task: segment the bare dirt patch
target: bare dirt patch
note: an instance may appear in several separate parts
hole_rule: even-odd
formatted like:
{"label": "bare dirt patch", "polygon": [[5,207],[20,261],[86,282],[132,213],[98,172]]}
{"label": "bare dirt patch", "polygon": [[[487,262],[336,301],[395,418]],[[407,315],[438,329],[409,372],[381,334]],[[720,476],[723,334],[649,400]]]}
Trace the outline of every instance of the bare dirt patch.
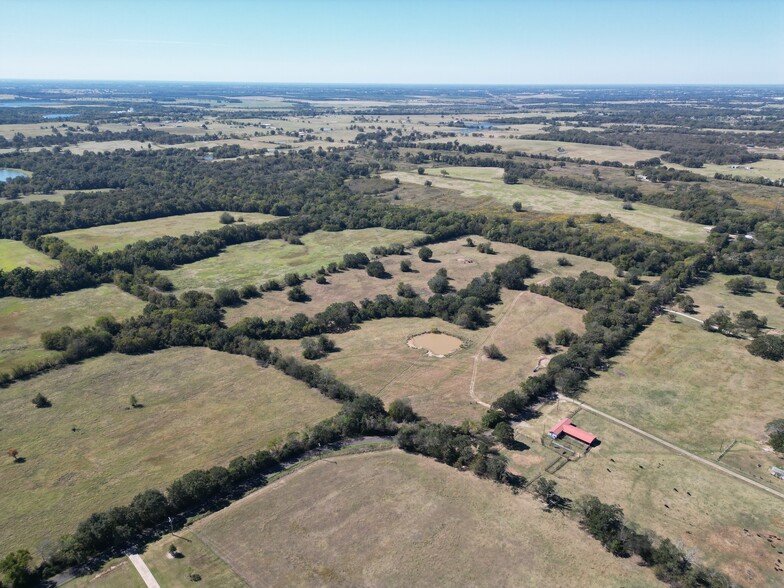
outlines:
{"label": "bare dirt patch", "polygon": [[442,358],[460,349],[463,343],[459,338],[443,333],[423,333],[409,339],[407,343],[410,347],[417,349],[423,349],[427,351],[427,355],[435,357]]}

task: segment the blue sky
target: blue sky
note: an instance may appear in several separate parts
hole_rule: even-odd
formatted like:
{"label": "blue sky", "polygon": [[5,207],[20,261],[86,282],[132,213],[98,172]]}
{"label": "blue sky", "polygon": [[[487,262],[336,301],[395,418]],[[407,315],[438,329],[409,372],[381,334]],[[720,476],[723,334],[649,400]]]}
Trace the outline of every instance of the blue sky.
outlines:
{"label": "blue sky", "polygon": [[535,1],[485,0],[364,0],[3,0],[0,7],[3,23],[0,35],[0,79],[164,80],[276,82],[586,84],[639,83],[784,83],[784,0],[543,0]]}

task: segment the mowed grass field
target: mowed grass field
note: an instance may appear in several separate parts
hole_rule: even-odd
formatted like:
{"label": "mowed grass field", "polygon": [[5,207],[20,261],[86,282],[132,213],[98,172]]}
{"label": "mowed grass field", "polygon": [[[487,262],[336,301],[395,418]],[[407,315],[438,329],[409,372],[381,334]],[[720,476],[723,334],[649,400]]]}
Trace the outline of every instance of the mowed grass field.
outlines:
{"label": "mowed grass field", "polygon": [[[305,282],[303,288],[312,299],[306,303],[289,302],[285,291],[268,292],[261,298],[248,300],[244,305],[226,309],[226,323],[231,325],[246,317],[259,316],[266,318],[287,318],[299,312],[314,315],[335,302],[353,301],[357,303],[366,298],[372,299],[381,294],[396,296],[398,282],[404,282],[410,285],[424,298],[433,295],[426,283],[440,269],[447,269],[451,286],[456,290],[463,288],[474,278],[486,272],[492,272],[497,265],[524,254],[530,256],[539,273],[527,282],[536,282],[554,276],[578,275],[581,271],[592,271],[612,278],[614,270],[612,264],[577,256],[546,251],[536,251],[511,244],[491,242],[495,253],[491,255],[480,253],[474,248],[465,246],[466,238],[429,245],[434,254],[432,261],[424,262],[420,260],[414,248],[405,256],[389,256],[380,259],[390,277],[383,279],[370,277],[364,269],[349,270],[328,276],[328,284],[319,285],[312,281]],[[402,272],[399,265],[402,260],[410,261],[413,272]],[[572,266],[560,266],[557,262],[558,257],[565,257],[571,262]],[[480,236],[471,235],[472,240],[477,244],[489,241]]]}
{"label": "mowed grass field", "polygon": [[[232,458],[263,448],[272,440],[336,414],[339,405],[274,369],[260,369],[252,359],[199,348],[175,348],[141,356],[110,354],[14,384],[3,390],[0,399],[0,448],[17,447],[25,463],[13,463],[7,458],[0,466],[0,553],[23,547],[34,548],[44,539],[58,539],[91,513],[127,503],[136,493],[149,488],[164,489],[176,478],[193,469],[227,464]],[[53,406],[37,410],[30,401],[38,392],[47,396]],[[144,407],[129,409],[129,398],[133,394]]]}
{"label": "mowed grass field", "polygon": [[[493,325],[473,331],[436,319],[401,318],[370,321],[362,324],[354,331],[330,336],[341,350],[317,361],[322,366],[334,372],[339,379],[380,397],[388,404],[394,399],[409,398],[415,411],[434,421],[458,424],[467,419],[479,419],[486,409],[473,400],[470,393],[471,381],[475,379],[475,394],[478,399],[490,403],[532,374],[541,354],[533,344],[533,338],[567,327],[577,331],[583,331],[581,311],[567,307],[551,299],[528,292],[503,291],[503,303],[493,308]],[[463,347],[444,358],[428,356],[425,351],[409,347],[406,343],[411,336],[430,331],[434,328],[463,340]],[[495,361],[481,357],[482,346],[491,341],[495,342],[507,357],[507,361]],[[269,344],[291,354],[301,354],[300,341],[273,341]],[[480,357],[474,373],[474,358],[478,353]]]}
{"label": "mowed grass field", "polygon": [[59,262],[32,248],[28,247],[23,242],[7,239],[0,239],[0,271],[10,271],[18,267],[28,267],[34,270],[41,270],[54,269],[60,266]]}
{"label": "mowed grass field", "polygon": [[14,366],[27,364],[44,358],[58,356],[59,352],[44,350],[40,337],[43,332],[66,326],[77,328],[92,325],[97,318],[104,315],[110,315],[119,320],[140,314],[145,306],[144,302],[112,285],[103,285],[97,288],[81,290],[47,298],[35,299],[8,297],[0,298],[0,372],[9,372]]}
{"label": "mowed grass field", "polygon": [[[774,570],[784,550],[784,521],[780,499],[722,473],[690,460],[597,415],[581,410],[573,418],[575,424],[595,434],[601,443],[582,458],[545,477],[555,480],[562,495],[574,499],[586,494],[594,494],[604,502],[621,506],[629,520],[675,542],[692,553],[695,561],[718,568],[742,586],[781,586],[782,573]],[[540,444],[540,436],[562,417],[573,415],[577,406],[561,401],[541,407],[542,417],[520,424],[516,430],[516,439],[531,448],[524,451],[511,451],[511,469],[532,479],[558,456]],[[629,392],[620,388],[616,394],[622,395]],[[646,424],[635,423],[648,431]],[[780,538],[769,540],[771,534]],[[586,400],[592,404],[589,393]]]}
{"label": "mowed grass field", "polygon": [[721,310],[726,310],[734,315],[743,310],[753,310],[757,315],[767,317],[769,326],[776,329],[784,329],[784,309],[775,300],[779,295],[776,288],[777,282],[771,279],[754,278],[755,281],[764,281],[766,285],[766,290],[762,292],[754,292],[748,295],[734,295],[725,286],[726,282],[738,276],[715,273],[705,283],[690,289],[687,293],[694,299],[696,307],[694,316],[703,320],[712,314]]}
{"label": "mowed grass field", "polygon": [[256,284],[271,279],[279,279],[289,272],[311,273],[333,261],[342,261],[343,254],[363,251],[368,253],[373,246],[397,243],[407,244],[417,238],[424,236],[422,232],[402,230],[397,231],[379,228],[336,232],[319,231],[302,236],[303,245],[291,245],[281,240],[262,240],[228,247],[222,254],[161,273],[168,276],[177,289],[217,288],[222,286],[236,287],[248,284]]}
{"label": "mowed grass field", "polygon": [[[634,210],[623,210],[623,201],[616,199],[601,199],[591,195],[523,183],[509,185],[502,182],[503,170],[498,168],[464,167],[428,168],[423,176],[415,172],[396,171],[383,173],[382,178],[391,179],[398,178],[403,182],[421,184],[429,180],[434,187],[458,191],[465,198],[480,201],[496,202],[511,207],[514,202],[521,202],[523,208],[532,211],[547,213],[585,214],[600,213],[604,215],[610,214],[626,224],[675,239],[693,242],[703,242],[708,233],[703,226],[678,219],[679,211],[634,202]],[[441,173],[443,168],[449,175],[444,177]]]}
{"label": "mowed grass field", "polygon": [[[703,331],[695,321],[681,319],[675,324],[665,317],[660,317],[632,342],[627,352],[616,360],[610,371],[593,380],[583,399],[588,403],[630,423],[703,456],[715,459],[735,439],[740,445],[739,450],[751,452],[756,460],[749,472],[784,490],[784,483],[770,476],[767,471],[773,455],[762,450],[766,441],[765,426],[769,421],[780,417],[782,410],[781,390],[784,386],[784,371],[780,364],[753,356],[745,348],[749,342]],[[784,467],[784,460],[778,459],[778,465]]]}
{"label": "mowed grass field", "polygon": [[[219,221],[221,211],[186,214],[133,222],[129,222],[67,231],[51,234],[62,239],[72,246],[79,249],[89,249],[96,247],[103,252],[121,249],[127,245],[143,240],[148,240],[164,236],[179,236],[224,227]],[[244,222],[258,224],[275,220],[280,217],[259,213],[236,213],[231,213],[236,219],[243,218]]]}
{"label": "mowed grass field", "polygon": [[488,586],[659,586],[649,569],[639,568],[633,560],[614,558],[566,517],[543,512],[540,504],[527,495],[513,495],[509,489],[423,457],[392,451],[321,460],[275,482],[226,509],[193,524],[192,531],[217,552],[251,586],[424,586],[447,585]]}

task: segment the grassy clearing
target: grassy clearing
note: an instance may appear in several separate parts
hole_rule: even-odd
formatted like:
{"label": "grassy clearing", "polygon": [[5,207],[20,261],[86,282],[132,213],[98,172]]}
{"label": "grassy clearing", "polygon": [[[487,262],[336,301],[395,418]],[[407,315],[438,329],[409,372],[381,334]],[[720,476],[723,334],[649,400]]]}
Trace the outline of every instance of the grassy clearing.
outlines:
{"label": "grassy clearing", "polygon": [[203,260],[163,273],[169,277],[177,289],[200,288],[236,287],[248,284],[258,284],[263,281],[274,278],[280,279],[288,272],[311,273],[330,262],[342,260],[343,254],[361,251],[369,252],[373,246],[398,242],[406,244],[425,234],[420,232],[402,230],[398,231],[380,228],[335,232],[319,231],[302,236],[303,245],[292,245],[280,240],[263,240],[228,247],[221,255]]}
{"label": "grassy clearing", "polygon": [[[524,183],[509,185],[503,183],[501,168],[457,167],[453,168],[433,168],[426,170],[426,175],[420,175],[416,172],[387,172],[381,176],[388,179],[398,177],[402,182],[422,184],[428,180],[432,182],[433,187],[459,191],[463,198],[501,203],[509,206],[518,201],[528,210],[545,213],[590,214],[594,213],[609,214],[629,225],[676,239],[694,242],[705,241],[708,232],[700,225],[675,218],[680,211],[637,203],[631,211],[623,210],[623,203],[617,199],[602,199],[589,195]],[[441,169],[447,170],[448,176],[441,175]]]}
{"label": "grassy clearing", "polygon": [[42,299],[29,299],[10,297],[0,298],[0,372],[9,371],[15,366],[26,364],[48,357],[58,356],[59,352],[46,351],[41,344],[40,337],[43,332],[68,325],[77,328],[93,324],[96,319],[103,315],[111,315],[120,320],[140,314],[145,306],[144,302],[112,285],[103,285],[97,288],[82,290]]}
{"label": "grassy clearing", "polygon": [[[81,249],[89,249],[96,247],[103,252],[121,249],[127,245],[143,240],[148,240],[164,236],[179,236],[219,228],[223,226],[219,221],[221,211],[186,214],[134,222],[130,222],[66,231],[52,234],[52,236],[59,237],[74,247]],[[243,218],[245,222],[258,224],[275,220],[279,217],[260,213],[232,213],[235,218]]]}
{"label": "grassy clearing", "polygon": [[278,481],[238,503],[195,524],[192,530],[218,553],[251,585],[285,586],[296,585],[403,585],[418,586],[451,585],[491,586],[523,584],[541,586],[549,583],[612,586],[657,586],[651,573],[631,561],[613,558],[598,543],[581,534],[574,522],[545,512],[529,495],[513,495],[509,490],[438,463],[395,450],[318,462]]}
{"label": "grassy clearing", "polygon": [[[641,150],[627,145],[621,146],[611,146],[586,144],[544,140],[524,139],[518,139],[508,136],[502,131],[485,131],[480,132],[485,136],[480,137],[469,134],[460,137],[460,142],[466,144],[484,144],[501,145],[505,151],[517,150],[532,154],[542,154],[560,157],[581,158],[586,160],[605,161],[618,161],[625,164],[633,164],[638,161],[660,156],[665,152],[653,150]],[[438,139],[432,142],[446,142],[455,140],[451,138]]]}
{"label": "grassy clearing", "polygon": [[[630,520],[693,551],[695,561],[720,568],[741,585],[780,587],[781,573],[773,570],[784,549],[784,542],[774,540],[768,543],[769,533],[784,537],[784,521],[779,500],[742,482],[694,462],[596,415],[581,410],[574,418],[575,423],[597,435],[601,443],[580,460],[570,463],[549,478],[556,480],[563,495],[572,498],[594,493],[605,502],[621,505]],[[512,453],[512,468],[532,479],[558,456],[540,444],[540,436],[559,419],[573,413],[576,407],[572,403],[560,402],[542,407],[542,417],[519,425],[515,436],[531,448],[525,451]]]}
{"label": "grassy clearing", "polygon": [[[369,277],[364,269],[352,270],[330,275],[328,284],[320,285],[310,281],[303,286],[312,299],[306,304],[288,301],[286,292],[266,292],[263,298],[249,300],[246,304],[226,310],[226,322],[231,325],[246,317],[259,316],[266,318],[287,318],[299,312],[311,315],[318,313],[334,302],[351,301],[358,302],[365,298],[373,299],[380,294],[396,296],[397,284],[401,281],[411,285],[423,298],[433,295],[426,283],[441,268],[446,269],[453,288],[458,289],[465,287],[473,278],[491,271],[499,264],[524,254],[529,255],[540,272],[530,281],[535,282],[554,276],[578,275],[581,271],[592,271],[602,275],[613,276],[614,267],[610,263],[594,261],[588,258],[546,251],[535,251],[512,244],[491,242],[496,255],[487,255],[465,246],[466,238],[430,245],[435,257],[429,262],[421,262],[414,249],[409,255],[380,258],[390,278],[384,279]],[[413,272],[400,272],[401,260],[408,260],[412,266]],[[571,262],[572,266],[559,266],[556,260],[563,256]],[[473,234],[472,239],[477,244],[488,240]]]}
{"label": "grassy clearing", "polygon": [[87,587],[98,588],[145,588],[146,585],[133,565],[127,557],[123,557],[112,560],[102,567],[100,571],[90,575],[77,578],[64,584],[69,588],[83,588]]}
{"label": "grassy clearing", "polygon": [[[717,173],[734,176],[739,176],[745,178],[758,178],[762,176],[772,180],[784,178],[784,160],[770,159],[761,159],[760,161],[742,165],[736,169],[729,165],[709,164],[705,164],[700,168],[688,168],[675,164],[665,164],[669,167],[688,170],[711,178]],[[749,167],[752,169],[745,169]]]}
{"label": "grassy clearing", "polygon": [[0,239],[0,271],[10,271],[18,267],[28,267],[35,270],[40,270],[53,269],[59,267],[59,262],[50,258],[44,254],[27,246],[23,242],[7,239]]}
{"label": "grassy clearing", "polygon": [[726,282],[736,276],[713,273],[706,283],[690,289],[687,293],[692,296],[697,306],[695,316],[702,319],[722,309],[734,314],[744,310],[752,310],[760,316],[766,316],[771,327],[778,329],[784,328],[784,309],[777,304],[776,299],[779,295],[776,289],[777,281],[769,279],[755,278],[755,281],[763,280],[768,288],[763,292],[755,292],[749,295],[735,295],[729,292],[725,286]]}
{"label": "grassy clearing", "polygon": [[[3,391],[0,410],[4,417],[0,437],[0,447],[17,447],[25,463],[13,463],[7,458],[0,467],[0,553],[23,547],[36,547],[43,539],[57,539],[90,513],[128,502],[136,493],[148,488],[164,488],[174,479],[192,469],[227,463],[234,457],[262,448],[271,440],[337,413],[338,405],[274,369],[260,369],[253,360],[199,348],[175,348],[140,357],[111,354],[12,385]],[[40,391],[52,402],[51,408],[37,409],[29,401]],[[144,408],[129,409],[129,395],[135,395]]]}
{"label": "grassy clearing", "polygon": [[[494,341],[508,358],[502,362],[481,358],[477,367],[475,395],[484,401],[491,402],[531,374],[541,354],[531,343],[536,336],[553,333],[560,328],[568,327],[578,331],[582,330],[581,312],[544,297],[527,292],[523,293],[504,291],[502,304],[493,309],[494,325],[472,332],[437,319],[402,318],[373,321],[360,325],[357,330],[331,336],[341,350],[317,361],[321,365],[331,370],[342,380],[380,397],[387,403],[399,398],[409,398],[416,411],[432,420],[459,423],[466,419],[479,419],[485,409],[472,400],[469,391],[473,373],[474,357],[487,342]],[[407,341],[411,336],[430,331],[434,328],[463,340],[463,348],[443,358],[427,356],[425,352],[408,346]],[[277,341],[270,344],[293,354],[301,353],[299,341]]]}
{"label": "grassy clearing", "polygon": [[[766,464],[773,457],[762,450],[766,422],[781,416],[781,399],[779,391],[784,387],[784,372],[780,365],[751,355],[745,348],[747,342],[703,331],[695,321],[684,320],[680,324],[661,316],[632,343],[627,353],[618,359],[611,371],[592,381],[585,399],[588,403],[698,454],[715,459],[733,439],[754,450],[759,464]],[[755,468],[750,473],[784,489],[784,483],[768,475],[767,468]]]}
{"label": "grassy clearing", "polygon": [[[198,573],[202,579],[197,585],[201,587],[222,588],[243,588],[248,585],[222,560],[192,532],[186,529],[164,537],[159,541],[147,547],[142,557],[161,587],[182,588],[195,585],[189,578],[190,573]],[[168,549],[171,544],[175,545],[182,557],[172,558],[168,557]]]}

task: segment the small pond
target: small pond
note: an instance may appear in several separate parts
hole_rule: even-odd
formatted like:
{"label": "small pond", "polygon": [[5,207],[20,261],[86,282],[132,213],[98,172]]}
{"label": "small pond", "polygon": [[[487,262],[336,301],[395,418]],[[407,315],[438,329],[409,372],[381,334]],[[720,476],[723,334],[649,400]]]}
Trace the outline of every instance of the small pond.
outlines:
{"label": "small pond", "polygon": [[11,179],[18,177],[22,177],[27,175],[23,173],[15,170],[7,169],[0,169],[0,182],[4,182]]}
{"label": "small pond", "polygon": [[408,340],[408,345],[413,348],[426,350],[430,356],[443,357],[457,351],[462,346],[462,342],[459,338],[449,335],[441,333],[424,333],[413,337]]}

